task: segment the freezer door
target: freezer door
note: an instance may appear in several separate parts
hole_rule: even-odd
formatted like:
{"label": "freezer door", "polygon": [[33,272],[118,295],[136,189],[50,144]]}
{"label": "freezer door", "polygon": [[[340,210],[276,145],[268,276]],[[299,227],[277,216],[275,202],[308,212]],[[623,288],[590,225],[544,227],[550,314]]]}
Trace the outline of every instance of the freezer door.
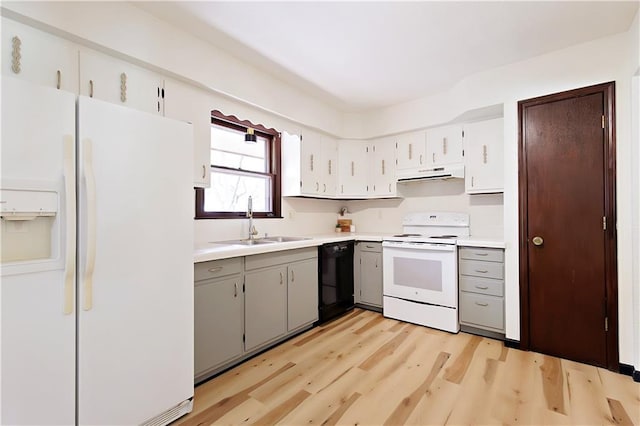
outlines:
{"label": "freezer door", "polygon": [[140,424],[172,408],[193,395],[193,236],[192,125],[81,96],[78,101],[79,221],[78,243],[79,247],[78,398],[78,420],[80,424]]}
{"label": "freezer door", "polygon": [[[0,424],[73,424],[75,420],[75,310],[74,302],[75,272],[75,168],[73,163],[75,134],[75,94],[36,85],[6,76],[1,76],[1,173],[2,205],[6,206],[5,196],[10,193],[18,196],[14,205],[19,211],[23,205],[30,210],[44,200],[51,200],[49,210],[56,210],[55,215],[24,220],[9,220],[6,209],[1,220],[2,253],[14,252],[21,256],[3,256],[0,284],[1,298],[1,372]],[[34,253],[32,245],[42,245]]]}

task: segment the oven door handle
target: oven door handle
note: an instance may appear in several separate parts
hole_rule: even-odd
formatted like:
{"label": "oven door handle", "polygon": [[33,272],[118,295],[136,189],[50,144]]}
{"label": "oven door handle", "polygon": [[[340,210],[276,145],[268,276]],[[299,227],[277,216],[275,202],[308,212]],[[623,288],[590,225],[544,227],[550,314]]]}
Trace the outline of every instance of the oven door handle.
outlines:
{"label": "oven door handle", "polygon": [[390,241],[383,241],[382,248],[387,248],[408,249],[424,251],[432,251],[453,252],[457,249],[455,245],[438,244],[422,243],[410,243]]}

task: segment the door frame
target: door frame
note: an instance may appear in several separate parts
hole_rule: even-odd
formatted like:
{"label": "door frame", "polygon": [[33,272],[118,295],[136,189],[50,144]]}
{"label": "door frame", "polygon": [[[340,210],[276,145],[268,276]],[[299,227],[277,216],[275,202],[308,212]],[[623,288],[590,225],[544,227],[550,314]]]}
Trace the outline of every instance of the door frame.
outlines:
{"label": "door frame", "polygon": [[607,368],[613,371],[619,370],[618,334],[618,301],[616,207],[616,151],[615,128],[615,81],[524,100],[518,102],[518,158],[519,234],[519,279],[520,301],[520,349],[530,350],[529,274],[528,253],[529,246],[527,238],[528,220],[527,216],[528,206],[527,196],[528,180],[526,169],[527,159],[524,132],[525,108],[532,106],[580,97],[597,93],[602,93],[604,101],[605,127],[604,135],[605,139],[604,162],[606,169],[604,173],[605,211],[607,219],[607,229],[605,233],[605,270],[606,306],[608,321],[608,331],[606,339]]}

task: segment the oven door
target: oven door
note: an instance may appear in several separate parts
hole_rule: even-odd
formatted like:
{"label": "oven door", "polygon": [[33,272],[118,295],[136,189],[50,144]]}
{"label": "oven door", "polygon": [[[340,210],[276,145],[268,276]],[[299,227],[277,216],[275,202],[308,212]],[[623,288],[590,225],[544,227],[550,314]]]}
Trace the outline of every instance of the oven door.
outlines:
{"label": "oven door", "polygon": [[385,241],[383,245],[383,294],[387,296],[448,307],[456,308],[458,299],[457,282],[457,254],[455,245],[399,242]]}

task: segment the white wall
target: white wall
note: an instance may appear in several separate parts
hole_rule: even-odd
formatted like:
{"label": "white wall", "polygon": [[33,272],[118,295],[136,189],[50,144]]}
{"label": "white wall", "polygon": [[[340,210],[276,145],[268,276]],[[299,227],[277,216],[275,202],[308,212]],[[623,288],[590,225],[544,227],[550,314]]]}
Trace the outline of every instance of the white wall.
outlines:
{"label": "white wall", "polygon": [[[638,260],[638,254],[632,255],[633,238],[638,239],[638,233],[632,234],[632,201],[638,192],[632,184],[632,170],[639,167],[638,156],[631,156],[631,77],[637,68],[633,52],[637,47],[637,16],[632,31],[600,39],[470,76],[448,90],[436,95],[366,114],[349,114],[350,123],[344,130],[367,137],[398,133],[450,121],[465,111],[495,104],[504,103],[505,147],[504,235],[506,243],[506,333],[508,338],[516,340],[520,339],[518,257],[518,162],[517,101],[614,80],[616,84],[617,180],[618,272],[620,362],[632,364],[634,360],[634,341],[640,330],[632,302],[634,290],[632,277],[634,260]],[[435,191],[443,204],[454,208],[464,206],[463,196],[450,193],[443,195],[444,187],[438,188],[432,187],[426,191]],[[383,202],[371,202],[367,206],[375,212],[361,214],[365,223],[373,225],[378,210],[385,220],[377,223],[387,223]],[[439,203],[425,197],[405,200],[407,208],[434,206]],[[480,217],[490,217],[492,207],[480,208]]]}
{"label": "white wall", "polygon": [[640,52],[640,13],[637,13],[631,28],[630,33],[632,44],[631,54],[633,67],[635,71],[632,81],[632,109],[631,113],[632,133],[631,137],[633,169],[632,182],[631,187],[635,189],[632,194],[633,200],[632,216],[633,220],[632,228],[633,248],[632,252],[633,272],[632,282],[634,293],[633,315],[635,340],[634,345],[634,365],[636,370],[640,370],[640,166]]}
{"label": "white wall", "polygon": [[[215,94],[224,111],[294,132],[305,127],[317,128],[340,138],[370,138],[413,130],[447,122],[466,111],[496,104],[504,104],[505,140],[505,191],[502,201],[499,196],[467,197],[456,182],[421,183],[399,189],[407,198],[403,201],[366,201],[348,203],[360,222],[359,230],[397,231],[402,212],[431,208],[442,210],[466,210],[472,214],[472,232],[488,234],[499,231],[492,223],[492,216],[503,221],[506,245],[506,325],[508,338],[519,340],[517,153],[517,101],[612,80],[616,80],[617,182],[620,361],[640,366],[640,296],[632,265],[639,260],[638,241],[640,234],[631,209],[639,196],[631,172],[640,166],[640,155],[632,155],[631,123],[639,119],[631,113],[631,76],[639,69],[638,21],[636,17],[631,31],[565,49],[470,76],[449,89],[435,95],[380,110],[357,114],[343,114],[295,88],[240,61],[229,54],[157,19],[126,3],[3,2],[1,6],[32,21],[33,25],[193,84]],[[261,232],[290,233],[331,230],[340,202],[323,200],[287,199],[283,203],[285,220],[260,220],[255,224]],[[246,221],[196,221],[196,238],[201,242],[213,239],[235,238],[245,233]]]}
{"label": "white wall", "polygon": [[355,225],[358,232],[372,232],[397,233],[402,230],[401,222],[404,215],[411,212],[426,211],[448,211],[465,212],[470,215],[471,234],[475,236],[503,238],[503,194],[470,195],[465,194],[464,179],[450,179],[441,181],[420,181],[398,184],[398,195],[403,198],[397,199],[350,201],[345,203],[351,213],[350,217]]}
{"label": "white wall", "polygon": [[313,128],[318,128],[333,134],[340,134],[342,126],[342,116],[338,111],[296,88],[241,61],[230,54],[163,21],[132,5],[122,2],[8,2],[2,1],[3,15],[23,21],[25,16],[30,24],[121,58],[177,78],[186,80],[234,99],[241,100],[261,110],[265,110]]}

